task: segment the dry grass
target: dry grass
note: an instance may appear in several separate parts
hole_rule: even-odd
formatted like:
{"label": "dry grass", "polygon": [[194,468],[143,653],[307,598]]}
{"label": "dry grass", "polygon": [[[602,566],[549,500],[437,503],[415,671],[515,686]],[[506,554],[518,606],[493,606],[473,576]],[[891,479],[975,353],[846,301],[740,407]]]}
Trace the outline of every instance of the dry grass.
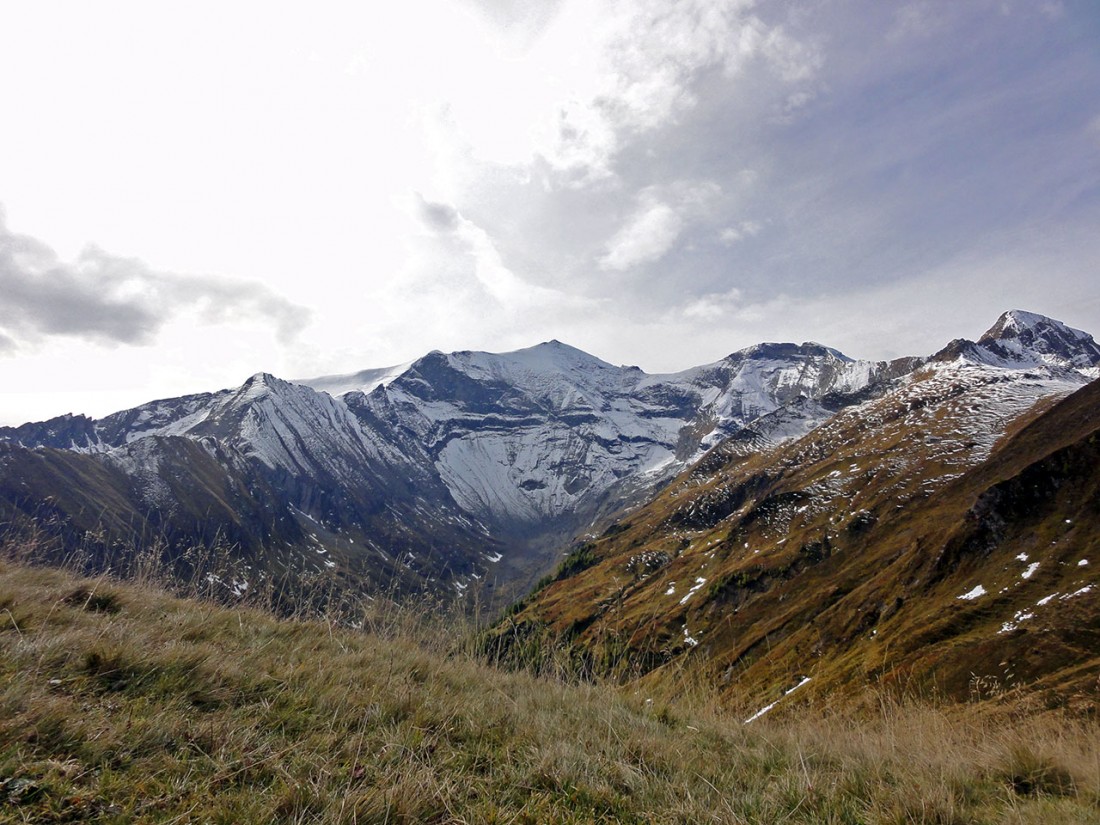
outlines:
{"label": "dry grass", "polygon": [[862,711],[766,716],[747,726],[700,690],[673,702],[603,685],[577,685],[524,673],[501,673],[469,653],[464,630],[383,610],[363,615],[364,631],[321,620],[279,620],[264,612],[175,598],[148,586],[77,577],[0,561],[0,822],[111,822],[766,823],[1100,823],[1100,740],[1095,726],[1049,716],[1012,723],[879,698]]}

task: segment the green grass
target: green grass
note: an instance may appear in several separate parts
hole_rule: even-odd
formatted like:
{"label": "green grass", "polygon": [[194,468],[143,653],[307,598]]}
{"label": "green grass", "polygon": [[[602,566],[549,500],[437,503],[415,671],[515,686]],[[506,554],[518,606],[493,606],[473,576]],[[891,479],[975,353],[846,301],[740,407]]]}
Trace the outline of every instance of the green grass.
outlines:
{"label": "green grass", "polygon": [[875,697],[858,712],[811,708],[742,725],[745,709],[722,709],[704,689],[670,699],[648,694],[639,686],[582,685],[493,668],[473,654],[466,629],[387,606],[364,612],[362,631],[321,620],[279,620],[263,612],[175,598],[155,588],[0,562],[0,822],[593,823],[1100,823],[1100,737],[1095,724],[1054,716],[1006,720]]}

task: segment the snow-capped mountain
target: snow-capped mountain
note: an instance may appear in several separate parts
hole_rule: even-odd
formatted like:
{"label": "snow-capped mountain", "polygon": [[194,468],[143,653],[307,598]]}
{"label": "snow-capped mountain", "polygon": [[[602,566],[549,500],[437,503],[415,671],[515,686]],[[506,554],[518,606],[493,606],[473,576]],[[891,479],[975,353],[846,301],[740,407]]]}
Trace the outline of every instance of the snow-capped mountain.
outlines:
{"label": "snow-capped mountain", "polygon": [[1020,310],[1013,310],[1002,314],[996,323],[975,342],[958,339],[934,357],[940,361],[957,357],[993,366],[1020,368],[1031,366],[1044,366],[1080,372],[1088,377],[1095,378],[1100,374],[1100,348],[1091,335],[1044,316]]}
{"label": "snow-capped mountain", "polygon": [[[930,360],[911,358],[888,363],[856,361],[819,344],[760,344],[715,362],[674,374],[650,375],[635,367],[616,366],[556,341],[509,353],[433,352],[407,365],[289,383],[262,373],[235,389],[156,401],[97,420],[73,415],[0,431],[11,450],[56,448],[77,454],[130,480],[129,508],[149,516],[180,509],[180,477],[192,477],[173,441],[181,438],[200,446],[209,459],[203,478],[216,466],[222,475],[216,484],[242,490],[273,514],[268,535],[286,554],[302,550],[313,563],[370,578],[380,564],[388,581],[396,577],[451,582],[460,589],[486,573],[500,580],[527,580],[545,567],[555,548],[602,513],[641,500],[720,443],[755,452],[804,435],[846,409],[882,396],[926,363],[941,370],[976,371],[1002,382],[1039,381],[1025,401],[1073,389],[1096,374],[1100,351],[1090,336],[1040,316],[1008,312],[978,342],[956,341]],[[9,507],[25,513],[60,480],[52,476],[28,496],[9,496]],[[193,539],[177,524],[180,541]]]}
{"label": "snow-capped mountain", "polygon": [[560,655],[626,676],[703,678],[747,699],[779,695],[808,679],[831,691],[867,680],[966,698],[970,679],[1040,679],[1065,696],[1083,686],[1094,691],[1099,582],[1095,566],[1100,440],[1100,385],[1089,380],[1100,360],[1091,337],[1037,315],[1007,312],[979,342],[959,341],[798,437],[771,443],[750,438],[761,421],[724,442],[644,505],[624,513],[611,528],[575,547],[558,576],[501,625],[488,648],[506,657],[513,646]]}
{"label": "snow-capped mountain", "polygon": [[817,400],[834,393],[847,394],[865,388],[882,366],[854,361],[818,345],[762,345],[732,355],[717,363],[670,375],[648,375],[637,368],[615,366],[554,340],[531,348],[503,354],[465,352],[428,354],[394,377],[339,395],[367,431],[381,434],[387,442],[415,445],[417,454],[423,451],[461,509],[494,525],[525,532],[563,516],[575,526],[577,513],[587,513],[611,491],[629,485],[648,487],[686,465],[723,438],[800,398]]}

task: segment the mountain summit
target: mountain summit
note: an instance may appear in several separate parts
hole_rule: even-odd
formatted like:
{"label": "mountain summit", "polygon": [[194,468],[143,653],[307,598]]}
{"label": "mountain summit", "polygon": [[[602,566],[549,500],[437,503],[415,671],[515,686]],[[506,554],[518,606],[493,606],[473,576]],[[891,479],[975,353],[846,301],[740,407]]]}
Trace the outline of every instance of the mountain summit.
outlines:
{"label": "mountain summit", "polygon": [[1012,310],[1002,314],[995,323],[976,342],[958,338],[933,356],[934,361],[948,361],[960,359],[976,363],[1012,368],[1025,368],[1029,366],[1042,366],[1076,372],[1091,378],[1100,377],[1100,347],[1088,333],[1070,327],[1061,322],[1045,316],[1020,310]]}
{"label": "mountain summit", "polygon": [[1044,316],[1020,310],[1012,310],[1002,314],[996,323],[978,339],[978,343],[1008,360],[1014,358],[1021,360],[1037,357],[1043,363],[1078,369],[1095,369],[1100,363],[1100,348],[1091,335]]}

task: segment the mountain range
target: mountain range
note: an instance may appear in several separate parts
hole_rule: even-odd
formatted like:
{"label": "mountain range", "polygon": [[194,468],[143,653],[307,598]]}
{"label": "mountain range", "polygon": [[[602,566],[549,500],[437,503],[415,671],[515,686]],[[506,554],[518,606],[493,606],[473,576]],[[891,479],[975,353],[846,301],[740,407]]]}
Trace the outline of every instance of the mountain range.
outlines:
{"label": "mountain range", "polygon": [[[520,596],[581,536],[558,579],[532,597],[512,624],[512,637],[565,639],[592,668],[611,638],[624,652],[616,666],[647,674],[699,648],[716,667],[744,668],[759,640],[718,645],[714,617],[756,608],[774,624],[776,587],[797,589],[802,571],[828,565],[849,537],[876,537],[999,456],[1003,439],[1100,374],[1100,349],[1090,335],[1043,316],[1012,310],[975,341],[955,340],[933,355],[877,362],[855,360],[820,344],[761,343],[704,366],[662,376],[613,365],[556,341],[509,353],[433,352],[407,365],[290,382],[260,373],[234,389],[155,401],[96,420],[77,414],[0,430],[0,516],[9,540],[31,543],[42,558],[79,557],[87,568],[129,569],[139,548],[191,574],[205,574],[224,596],[238,596],[274,582],[324,578],[345,587],[405,594],[426,591],[500,606]],[[624,638],[645,626],[645,642]],[[849,572],[867,577],[866,561]]]}
{"label": "mountain range", "polygon": [[1049,706],[1096,713],[1100,668],[1100,391],[1095,344],[1089,336],[1038,316],[1007,312],[978,342],[956,341],[861,402],[844,408],[803,436],[768,445],[746,430],[720,444],[648,502],[573,549],[558,571],[496,628],[487,648],[504,660],[567,659],[580,671],[675,684],[699,679],[764,708],[806,697],[855,695],[869,685],[913,695],[1010,701],[1026,688]]}

